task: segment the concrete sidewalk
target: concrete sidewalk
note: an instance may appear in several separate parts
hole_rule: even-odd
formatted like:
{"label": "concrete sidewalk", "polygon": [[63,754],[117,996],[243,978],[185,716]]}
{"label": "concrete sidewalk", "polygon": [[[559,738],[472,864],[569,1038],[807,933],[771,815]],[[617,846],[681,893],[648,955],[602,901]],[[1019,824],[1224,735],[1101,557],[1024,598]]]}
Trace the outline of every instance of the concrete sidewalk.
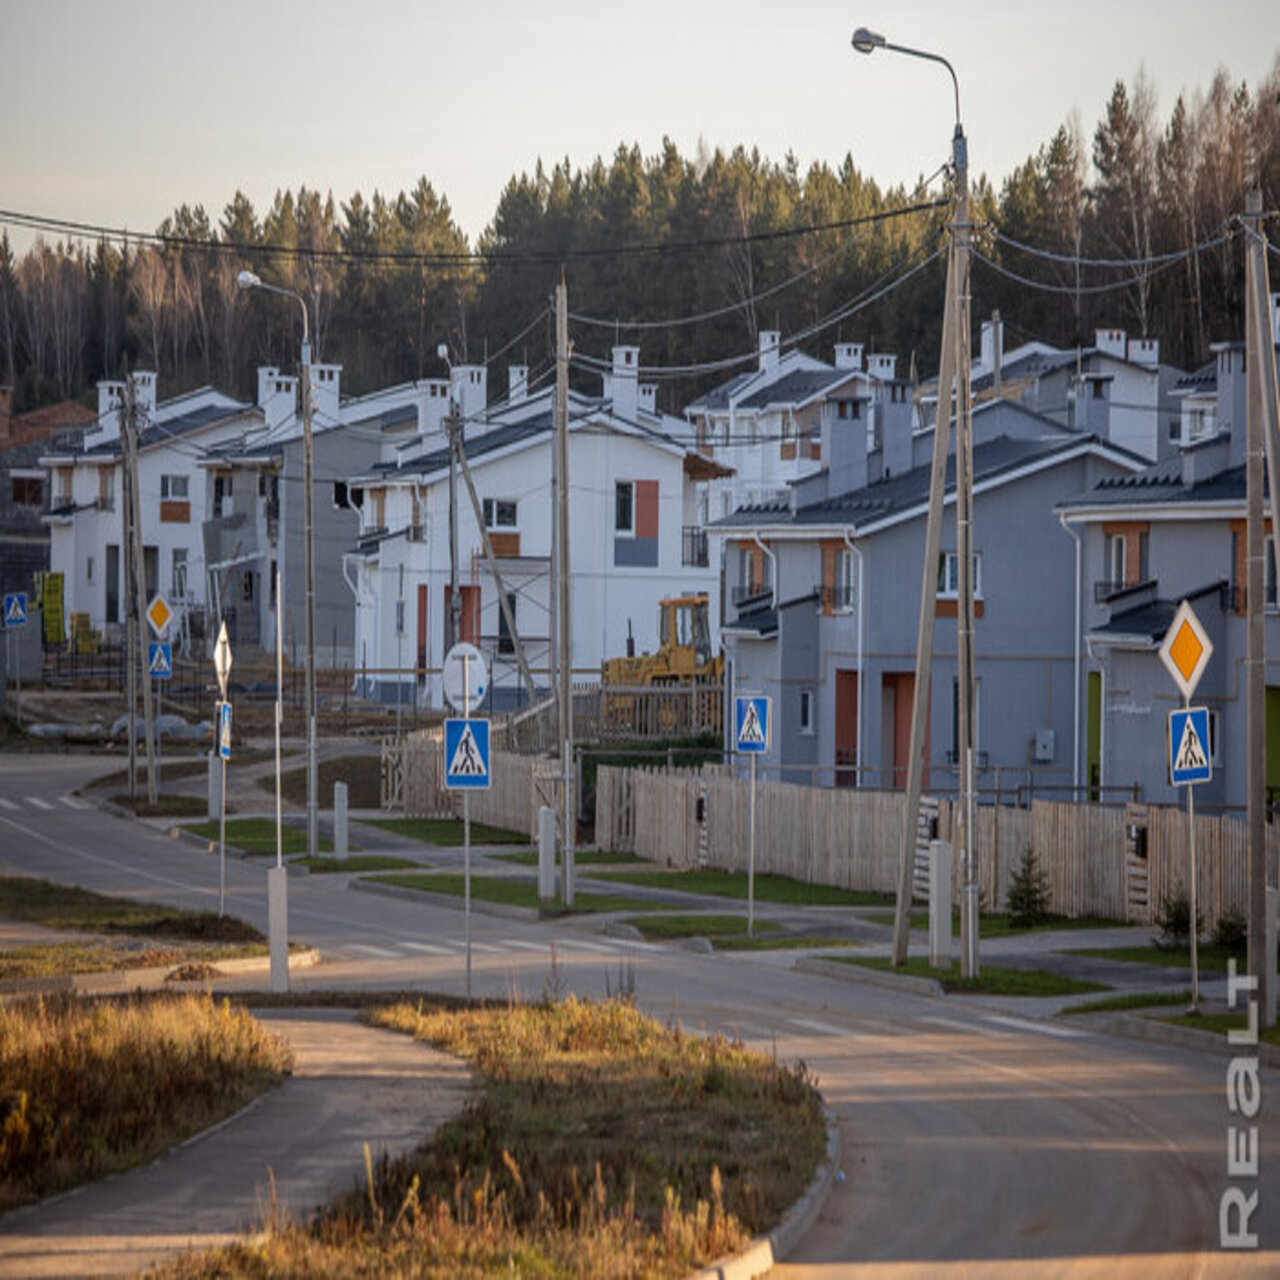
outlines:
{"label": "concrete sidewalk", "polygon": [[254,1016],[290,1042],[296,1056],[294,1076],[240,1113],[146,1166],[0,1217],[0,1277],[127,1274],[187,1250],[229,1241],[266,1224],[273,1173],[278,1211],[301,1219],[337,1193],[363,1182],[363,1144],[374,1154],[409,1151],[462,1108],[470,1094],[470,1074],[465,1064],[399,1034],[361,1026],[349,1010],[265,1010]]}

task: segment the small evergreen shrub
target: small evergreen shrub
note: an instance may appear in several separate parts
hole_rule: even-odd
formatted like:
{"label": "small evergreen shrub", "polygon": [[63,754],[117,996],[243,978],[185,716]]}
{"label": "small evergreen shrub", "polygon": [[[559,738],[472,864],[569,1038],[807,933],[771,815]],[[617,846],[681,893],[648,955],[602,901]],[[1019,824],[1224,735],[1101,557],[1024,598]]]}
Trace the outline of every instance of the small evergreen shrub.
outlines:
{"label": "small evergreen shrub", "polygon": [[[1189,945],[1190,939],[1191,917],[1189,901],[1185,893],[1166,895],[1161,906],[1161,913],[1156,922],[1160,930],[1155,945],[1171,949],[1178,949]],[[1201,936],[1204,927],[1202,913],[1197,909],[1196,916],[1196,937]]]}
{"label": "small evergreen shrub", "polygon": [[1238,908],[1231,907],[1220,916],[1214,928],[1213,941],[1215,947],[1228,954],[1243,955],[1247,950],[1248,929],[1247,920]]}
{"label": "small evergreen shrub", "polygon": [[1040,865],[1034,848],[1028,844],[1024,850],[1020,865],[1012,877],[1008,893],[1007,906],[1011,925],[1022,928],[1032,927],[1045,923],[1050,917],[1050,888],[1048,875]]}

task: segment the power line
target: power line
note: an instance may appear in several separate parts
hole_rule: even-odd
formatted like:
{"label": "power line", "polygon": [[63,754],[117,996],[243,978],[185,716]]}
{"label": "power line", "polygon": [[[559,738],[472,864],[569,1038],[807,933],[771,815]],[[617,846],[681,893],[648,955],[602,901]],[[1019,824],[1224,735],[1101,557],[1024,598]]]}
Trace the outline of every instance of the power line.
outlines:
{"label": "power line", "polygon": [[[971,255],[974,260],[980,262],[998,274],[1029,288],[1048,293],[1070,296],[1098,295],[1119,292],[1132,288],[1141,277],[1132,277],[1098,285],[1057,285],[1035,280],[1005,267],[986,256],[975,248],[971,248]],[[1183,258],[1179,257],[1156,266],[1145,278],[1149,280],[1169,269]]]}
{"label": "power line", "polygon": [[1133,269],[1145,266],[1159,266],[1181,261],[1228,242],[1238,234],[1238,229],[1226,230],[1213,238],[1180,250],[1137,258],[1095,258],[1066,254],[1025,244],[1006,234],[993,224],[987,222],[983,228],[990,232],[996,241],[1035,257],[1065,265],[1093,267],[1108,269]]}
{"label": "power line", "polygon": [[29,229],[99,239],[289,260],[376,263],[391,266],[413,266],[556,265],[569,262],[701,252],[711,248],[771,242],[812,234],[842,230],[887,221],[945,206],[948,201],[935,200],[859,217],[744,234],[683,241],[656,241],[586,248],[512,252],[490,249],[441,252],[394,251],[388,250],[355,251],[341,248],[291,246],[243,242],[148,232],[130,232],[126,229],[0,208],[0,223]]}

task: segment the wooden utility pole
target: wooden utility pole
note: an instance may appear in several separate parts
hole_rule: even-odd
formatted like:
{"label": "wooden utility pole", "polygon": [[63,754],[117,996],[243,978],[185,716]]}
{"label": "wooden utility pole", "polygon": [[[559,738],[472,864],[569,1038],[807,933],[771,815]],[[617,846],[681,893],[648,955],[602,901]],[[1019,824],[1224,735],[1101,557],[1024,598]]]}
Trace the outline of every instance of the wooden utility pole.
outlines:
{"label": "wooden utility pole", "polygon": [[575,813],[573,787],[572,667],[571,659],[568,438],[569,398],[568,374],[569,358],[567,288],[562,267],[561,278],[556,290],[556,469],[558,481],[557,526],[557,589],[559,721],[563,805],[562,828],[562,900],[565,907],[573,906]]}
{"label": "wooden utility pole", "polygon": [[1248,235],[1246,266],[1246,583],[1247,642],[1246,647],[1246,826],[1248,881],[1248,969],[1259,982],[1260,1025],[1264,1028],[1276,1025],[1276,959],[1266,946],[1267,876],[1265,802],[1265,725],[1266,721],[1264,559],[1266,552],[1263,505],[1264,461],[1269,485],[1273,533],[1276,529],[1280,475],[1280,394],[1277,390],[1275,354],[1266,241],[1261,229],[1261,193],[1256,189],[1248,194],[1245,224]]}
{"label": "wooden utility pole", "polygon": [[[139,435],[134,383],[131,375],[125,380],[128,470],[123,480],[129,487],[129,502],[132,537],[130,550],[133,583],[131,620],[135,638],[132,670],[141,676],[143,696],[147,770],[147,793],[149,806],[154,809],[158,801],[155,762],[155,723],[151,679],[145,662],[146,646],[146,596],[145,555],[142,525],[139,474]],[[122,457],[125,446],[122,436]]]}
{"label": "wooden utility pole", "polygon": [[[136,803],[137,793],[136,766],[136,691],[137,679],[136,636],[136,613],[134,600],[132,498],[130,447],[131,443],[130,412],[131,397],[127,389],[120,402],[118,430],[121,454],[121,496],[122,536],[121,541],[125,618],[125,655],[127,678],[128,789],[131,804]],[[131,376],[127,371],[125,377],[126,388],[131,387]]]}

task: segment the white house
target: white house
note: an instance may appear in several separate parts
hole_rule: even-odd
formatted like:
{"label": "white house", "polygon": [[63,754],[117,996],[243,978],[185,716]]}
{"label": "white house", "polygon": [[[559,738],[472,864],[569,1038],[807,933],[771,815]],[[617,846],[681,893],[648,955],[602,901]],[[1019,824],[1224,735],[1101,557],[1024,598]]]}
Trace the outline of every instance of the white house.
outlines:
{"label": "white house", "polygon": [[[573,670],[582,677],[598,673],[602,659],[626,653],[629,639],[640,652],[657,646],[658,602],[666,596],[699,590],[711,596],[713,617],[718,614],[719,576],[709,567],[696,511],[696,485],[718,470],[680,443],[686,424],[656,412],[651,390],[638,386],[638,349],[618,346],[602,397],[569,396],[570,589]],[[402,440],[397,455],[358,479],[361,519],[359,547],[346,557],[347,578],[356,595],[356,658],[359,689],[370,696],[411,705],[440,705],[439,680],[450,604],[449,455],[443,436],[428,431],[415,449]],[[490,410],[464,414],[464,450],[519,637],[538,686],[547,687],[551,655],[554,401],[551,388],[529,395],[527,369],[512,369],[508,400]],[[512,638],[498,602],[498,588],[484,556],[480,527],[461,475],[457,482],[461,638],[477,643],[491,663],[495,707],[515,705],[525,697]]]}

